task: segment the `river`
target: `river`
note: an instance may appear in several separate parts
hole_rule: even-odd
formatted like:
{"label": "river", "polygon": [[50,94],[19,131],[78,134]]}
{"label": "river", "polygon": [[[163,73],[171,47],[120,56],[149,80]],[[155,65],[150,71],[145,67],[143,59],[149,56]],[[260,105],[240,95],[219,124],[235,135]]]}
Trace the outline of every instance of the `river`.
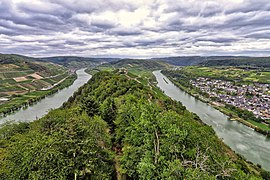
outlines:
{"label": "river", "polygon": [[64,102],[68,100],[69,97],[73,95],[73,94],[77,89],[88,81],[91,77],[91,75],[87,74],[84,69],[81,69],[76,71],[78,77],[77,78],[73,83],[72,85],[68,87],[63,89],[52,95],[48,96],[35,104],[26,108],[27,109],[22,109],[12,114],[0,119],[0,124],[1,124],[7,121],[33,121],[46,115],[51,109],[55,109],[60,107]]}
{"label": "river", "polygon": [[157,85],[165,94],[173,99],[181,102],[188,110],[197,114],[201,118],[203,122],[211,126],[215,131],[218,136],[229,146],[236,152],[244,156],[248,160],[255,164],[259,164],[266,170],[270,171],[270,139],[265,137],[264,135],[258,133],[252,129],[236,121],[228,120],[228,116],[225,115],[219,111],[207,104],[197,99],[185,92],[181,90],[177,87],[165,76],[159,71],[153,71],[158,83]]}

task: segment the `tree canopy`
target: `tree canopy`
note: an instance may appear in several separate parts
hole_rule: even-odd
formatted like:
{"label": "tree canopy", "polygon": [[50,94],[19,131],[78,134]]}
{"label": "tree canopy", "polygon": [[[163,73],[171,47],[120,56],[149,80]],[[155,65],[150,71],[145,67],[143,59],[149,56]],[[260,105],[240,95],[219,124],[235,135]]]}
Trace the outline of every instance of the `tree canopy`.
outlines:
{"label": "tree canopy", "polygon": [[212,128],[204,124],[195,114],[188,112],[180,102],[174,101],[163,95],[136,81],[116,72],[99,72],[93,76],[91,80],[77,91],[61,108],[51,111],[48,115],[36,121],[29,123],[7,124],[0,129],[0,179],[112,179],[116,178],[133,179],[262,179],[262,176],[266,177],[270,175],[258,167],[248,163],[223,143],[215,134]]}

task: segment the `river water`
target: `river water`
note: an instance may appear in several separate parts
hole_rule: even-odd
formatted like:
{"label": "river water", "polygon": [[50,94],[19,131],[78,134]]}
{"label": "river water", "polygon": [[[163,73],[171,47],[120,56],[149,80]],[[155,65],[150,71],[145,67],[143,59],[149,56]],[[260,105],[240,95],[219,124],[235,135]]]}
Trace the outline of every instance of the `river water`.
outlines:
{"label": "river water", "polygon": [[55,109],[60,107],[64,102],[68,100],[69,97],[73,95],[73,94],[77,89],[88,81],[91,77],[91,75],[87,74],[84,69],[81,69],[76,71],[76,72],[78,76],[77,78],[72,85],[68,87],[63,89],[52,95],[48,96],[35,104],[25,109],[21,109],[21,110],[14,113],[3,118],[0,118],[0,124],[4,123],[4,122],[12,120],[13,121],[33,121],[47,114],[51,109]]}
{"label": "river water", "polygon": [[270,139],[258,133],[252,129],[236,121],[230,121],[227,116],[212,107],[206,103],[196,99],[192,96],[188,94],[181,90],[177,87],[165,76],[159,71],[155,71],[153,72],[158,82],[157,86],[168,96],[175,100],[180,101],[188,110],[197,114],[201,118],[203,122],[211,126],[215,131],[218,136],[229,146],[236,152],[244,156],[248,160],[255,164],[259,164],[266,170],[270,171]]}

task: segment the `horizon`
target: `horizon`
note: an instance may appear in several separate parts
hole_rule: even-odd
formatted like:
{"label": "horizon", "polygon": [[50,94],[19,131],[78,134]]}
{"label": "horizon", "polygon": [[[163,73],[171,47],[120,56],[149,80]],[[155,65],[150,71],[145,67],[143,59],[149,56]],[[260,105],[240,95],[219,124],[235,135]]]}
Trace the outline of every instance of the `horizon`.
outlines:
{"label": "horizon", "polygon": [[245,56],[231,55],[227,55],[221,56],[223,55],[218,55],[206,56],[208,55],[202,56],[198,55],[182,56],[181,55],[177,56],[169,56],[151,57],[125,57],[117,56],[113,57],[107,56],[108,57],[104,56],[85,56],[69,55],[65,55],[47,56],[32,56],[20,54],[15,54],[13,53],[9,54],[5,54],[0,52],[0,55],[15,55],[22,56],[39,59],[45,58],[62,57],[77,57],[99,59],[99,58],[110,59],[118,59],[123,60],[128,59],[145,60],[154,59],[171,58],[175,58],[192,57],[205,57],[203,58],[212,57],[234,57],[259,58],[270,58],[270,54],[269,56]]}
{"label": "horizon", "polygon": [[270,57],[270,22],[270,2],[266,0],[237,0],[201,1],[197,0],[187,1],[179,0],[175,1],[169,0],[140,0],[133,2],[122,0],[113,1],[81,0],[83,1],[69,0],[64,1],[60,0],[48,1],[38,0],[34,1],[24,0],[1,0],[0,5],[0,44],[1,48],[0,53],[7,54],[19,54],[33,57],[74,56],[100,58],[134,58],[141,59],[167,57],[200,56],[237,56]]}

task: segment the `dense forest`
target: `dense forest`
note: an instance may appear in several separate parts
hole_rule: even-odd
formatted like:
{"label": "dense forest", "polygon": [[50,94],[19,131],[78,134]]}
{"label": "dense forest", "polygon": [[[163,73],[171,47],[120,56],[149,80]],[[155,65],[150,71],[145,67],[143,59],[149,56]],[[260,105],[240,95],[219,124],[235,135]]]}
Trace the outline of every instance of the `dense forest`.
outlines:
{"label": "dense forest", "polygon": [[259,179],[269,179],[269,174],[258,167],[246,162],[243,158],[236,154],[218,138],[212,128],[204,124],[195,114],[188,112],[182,104],[172,100],[133,79],[129,79],[126,75],[116,72],[97,72],[88,83],[82,87],[59,109],[53,110],[46,116],[36,121],[29,123],[7,124],[0,129],[0,179],[136,179]]}

